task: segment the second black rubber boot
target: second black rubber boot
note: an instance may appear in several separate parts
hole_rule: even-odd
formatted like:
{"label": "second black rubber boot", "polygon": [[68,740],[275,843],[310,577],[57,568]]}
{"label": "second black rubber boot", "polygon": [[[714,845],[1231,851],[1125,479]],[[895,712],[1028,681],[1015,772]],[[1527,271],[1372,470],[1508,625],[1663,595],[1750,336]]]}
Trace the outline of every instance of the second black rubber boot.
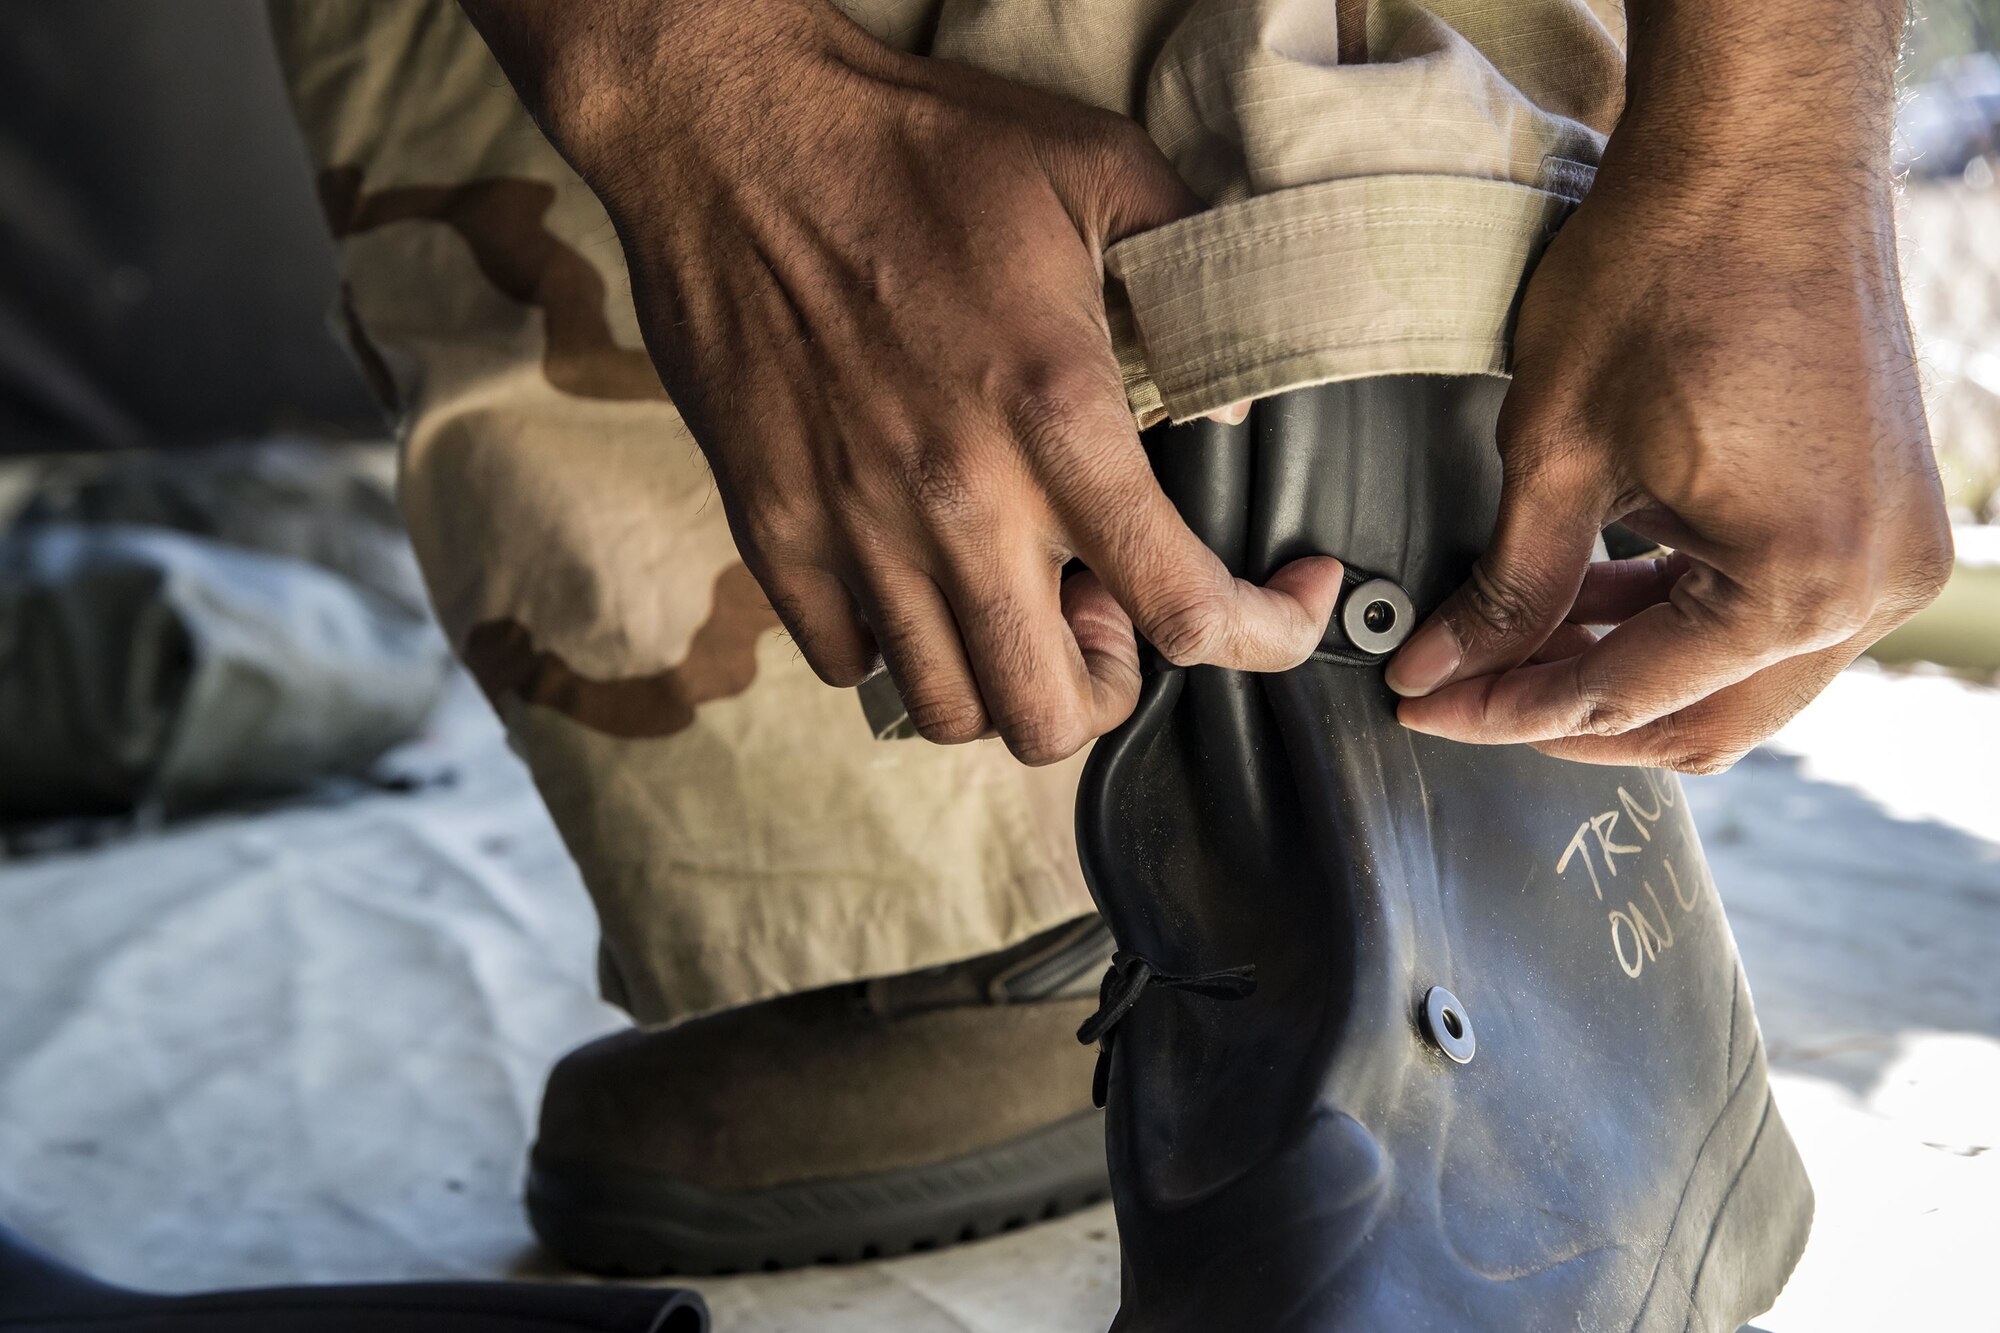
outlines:
{"label": "second black rubber boot", "polygon": [[669,1289],[497,1282],[442,1282],[251,1289],[167,1295],[135,1291],[101,1282],[63,1264],[0,1226],[0,1329],[8,1333],[323,1333],[708,1333],[708,1308],[696,1293]]}
{"label": "second black rubber boot", "polygon": [[1326,386],[1259,403],[1244,427],[1192,424],[1148,433],[1155,471],[1195,528],[1237,572],[1259,578],[1296,556],[1326,552],[1346,562],[1348,589],[1319,655],[1293,671],[1264,676],[1151,663],[1136,714],[1093,752],[1079,797],[1079,841],[1087,876],[1120,948],[1084,1037],[1101,1043],[1110,1166],[1123,1254],[1123,1333],[1730,1332],[1772,1303],[1802,1250],[1812,1193],[1768,1091],[1763,1048],[1730,932],[1676,780],[1670,774],[1556,762],[1526,748],[1464,746],[1404,730],[1382,676],[1387,654],[1465,575],[1490,534],[1500,483],[1493,431],[1504,381],[1410,376]]}

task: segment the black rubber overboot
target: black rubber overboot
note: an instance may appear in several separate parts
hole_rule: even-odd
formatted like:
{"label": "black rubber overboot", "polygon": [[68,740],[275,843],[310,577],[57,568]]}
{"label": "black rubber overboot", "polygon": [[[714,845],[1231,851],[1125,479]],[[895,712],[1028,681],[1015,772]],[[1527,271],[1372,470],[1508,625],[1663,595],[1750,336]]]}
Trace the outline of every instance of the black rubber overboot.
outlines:
{"label": "black rubber overboot", "polygon": [[1092,754],[1079,797],[1078,836],[1087,878],[1120,947],[1087,1039],[1101,1039],[1110,1167],[1124,1259],[1123,1306],[1114,1328],[1128,1333],[1729,1332],[1773,1302],[1804,1245],[1812,1193],[1767,1089],[1764,1054],[1737,955],[1676,780],[1669,774],[1555,762],[1528,749],[1461,746],[1400,728],[1380,669],[1386,653],[1463,578],[1490,533],[1500,482],[1493,432],[1503,381],[1410,376],[1326,386],[1259,403],[1244,427],[1203,423],[1148,432],[1155,471],[1196,529],[1236,571],[1258,578],[1298,555],[1327,552],[1347,562],[1349,591],[1316,658],[1293,671],[1263,676],[1150,662],[1138,710]]}
{"label": "black rubber overboot", "polygon": [[708,1311],[698,1294],[675,1290],[516,1283],[425,1283],[281,1288],[159,1296],[110,1286],[76,1272],[0,1227],[0,1328],[10,1333],[350,1333],[707,1333]]}

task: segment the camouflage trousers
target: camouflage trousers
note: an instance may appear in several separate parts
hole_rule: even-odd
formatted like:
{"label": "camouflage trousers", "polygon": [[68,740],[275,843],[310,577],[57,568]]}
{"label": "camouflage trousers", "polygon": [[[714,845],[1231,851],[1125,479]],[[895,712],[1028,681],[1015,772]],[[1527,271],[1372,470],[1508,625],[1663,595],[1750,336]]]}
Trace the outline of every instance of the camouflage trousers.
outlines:
{"label": "camouflage trousers", "polygon": [[[621,250],[601,206],[536,129],[471,27],[450,0],[272,0],[273,26],[345,274],[340,315],[355,353],[401,424],[401,503],[439,618],[524,757],[594,899],[602,922],[604,991],[643,1023],[662,1023],[791,991],[920,968],[997,949],[1090,909],[1069,831],[1078,760],[1041,771],[1019,768],[996,741],[953,748],[881,739],[852,693],[822,686],[792,647],[735,551],[706,466],[643,353]],[[1018,0],[844,0],[841,7],[887,42],[956,59],[1137,117],[1211,210],[1124,242],[1108,255],[1107,301],[1134,418],[1143,425],[1310,383],[1384,372],[1505,373],[1507,320],[1534,255],[1587,184],[1622,97],[1622,13],[1613,0]]]}

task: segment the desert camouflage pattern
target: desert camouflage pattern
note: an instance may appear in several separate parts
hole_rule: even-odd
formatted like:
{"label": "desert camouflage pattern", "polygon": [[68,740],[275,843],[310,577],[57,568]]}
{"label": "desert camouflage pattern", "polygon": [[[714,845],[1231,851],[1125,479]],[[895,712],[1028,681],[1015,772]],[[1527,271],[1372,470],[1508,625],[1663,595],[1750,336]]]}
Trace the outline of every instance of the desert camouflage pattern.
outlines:
{"label": "desert camouflage pattern", "polygon": [[[400,424],[402,507],[438,616],[532,770],[602,917],[605,994],[645,1023],[665,1023],[795,990],[909,971],[995,950],[1090,910],[1069,831],[1078,760],[1041,771],[1020,768],[996,741],[949,749],[875,738],[897,728],[812,676],[737,556],[704,462],[644,355],[621,253],[604,210],[533,125],[475,32],[451,0],[272,0],[273,27],[345,274],[339,316],[356,357]],[[1135,420],[1184,419],[1243,398],[1360,374],[1504,372],[1507,322],[1528,265],[1587,181],[1620,104],[1622,15],[1612,0],[993,0],[846,0],[843,8],[879,36],[1139,117],[1212,210],[1113,248],[1107,297]]]}

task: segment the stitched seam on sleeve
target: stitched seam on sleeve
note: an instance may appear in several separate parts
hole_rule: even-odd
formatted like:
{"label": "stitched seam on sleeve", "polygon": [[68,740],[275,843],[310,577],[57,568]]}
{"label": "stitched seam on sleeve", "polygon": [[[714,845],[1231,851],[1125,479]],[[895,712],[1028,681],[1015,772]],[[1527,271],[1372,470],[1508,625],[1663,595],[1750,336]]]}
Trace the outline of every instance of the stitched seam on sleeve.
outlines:
{"label": "stitched seam on sleeve", "polygon": [[[1198,247],[1195,252],[1137,256],[1122,268],[1129,287],[1135,275],[1162,270],[1183,270],[1204,265],[1271,242],[1298,239],[1348,230],[1370,218],[1394,218],[1428,224],[1449,223],[1449,231],[1501,233],[1521,237],[1531,245],[1547,225],[1533,220],[1513,221],[1431,209],[1405,209],[1400,207],[1347,212],[1330,219],[1268,225],[1230,236],[1228,240]],[[1358,242],[1357,248],[1378,242],[1371,236]],[[1439,243],[1448,242],[1449,236],[1431,238]]]}
{"label": "stitched seam on sleeve", "polygon": [[[1249,361],[1224,363],[1218,367],[1203,367],[1203,372],[1173,384],[1172,389],[1192,388],[1243,378],[1283,362],[1305,358],[1324,358],[1337,361],[1338,357],[1327,357],[1328,353],[1409,343],[1456,343],[1471,349],[1504,352],[1507,340],[1470,337],[1453,331],[1427,332],[1419,326],[1409,332],[1363,339],[1330,339],[1320,343],[1288,345]],[[1163,393],[1169,386],[1162,385]]]}

